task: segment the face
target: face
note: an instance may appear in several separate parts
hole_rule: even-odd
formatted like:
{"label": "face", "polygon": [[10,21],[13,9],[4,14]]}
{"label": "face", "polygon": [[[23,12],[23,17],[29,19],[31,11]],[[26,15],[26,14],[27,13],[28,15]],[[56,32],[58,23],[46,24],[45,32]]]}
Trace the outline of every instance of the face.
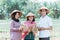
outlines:
{"label": "face", "polygon": [[46,14],[46,10],[44,9],[42,9],[41,14],[43,16],[47,15]]}
{"label": "face", "polygon": [[17,20],[20,16],[19,13],[16,13],[15,17]]}
{"label": "face", "polygon": [[29,20],[32,21],[33,20],[33,16],[29,16]]}

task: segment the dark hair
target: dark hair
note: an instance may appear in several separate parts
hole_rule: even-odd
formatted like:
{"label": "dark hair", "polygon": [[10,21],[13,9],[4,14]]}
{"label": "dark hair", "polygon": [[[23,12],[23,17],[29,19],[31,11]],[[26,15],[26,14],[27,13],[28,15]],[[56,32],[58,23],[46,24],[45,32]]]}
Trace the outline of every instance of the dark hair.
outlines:
{"label": "dark hair", "polygon": [[20,12],[14,12],[11,16],[11,19],[15,19],[15,15],[18,13],[19,13],[20,16]]}
{"label": "dark hair", "polygon": [[[34,16],[32,22],[36,21],[35,20]],[[29,19],[29,17],[27,17],[27,22]]]}

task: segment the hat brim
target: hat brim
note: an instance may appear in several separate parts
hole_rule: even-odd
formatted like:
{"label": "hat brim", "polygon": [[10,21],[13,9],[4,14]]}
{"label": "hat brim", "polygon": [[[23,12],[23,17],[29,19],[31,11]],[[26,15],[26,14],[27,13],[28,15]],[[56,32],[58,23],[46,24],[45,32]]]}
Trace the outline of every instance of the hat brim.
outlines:
{"label": "hat brim", "polygon": [[36,18],[36,16],[26,16],[26,19],[28,17],[32,17]]}
{"label": "hat brim", "polygon": [[10,15],[11,17],[15,12],[20,14],[20,16],[22,16],[22,12],[18,10],[16,11],[12,11]]}
{"label": "hat brim", "polygon": [[35,14],[34,14],[30,12],[30,14],[29,12],[26,16],[26,18],[31,16],[35,18],[36,18]]}
{"label": "hat brim", "polygon": [[42,7],[39,9],[39,13],[41,13],[43,9],[46,10],[47,14],[48,13],[50,12],[48,8],[46,7]]}
{"label": "hat brim", "polygon": [[[47,13],[49,13],[49,10],[47,9],[44,9],[45,10],[46,10]],[[43,9],[40,9],[39,12],[40,13],[41,13]]]}

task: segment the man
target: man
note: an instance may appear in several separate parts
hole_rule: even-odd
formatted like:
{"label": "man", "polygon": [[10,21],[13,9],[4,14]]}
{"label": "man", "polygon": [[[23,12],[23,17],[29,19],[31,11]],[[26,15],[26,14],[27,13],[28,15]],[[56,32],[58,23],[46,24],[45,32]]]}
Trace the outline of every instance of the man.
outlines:
{"label": "man", "polygon": [[41,7],[39,11],[39,15],[40,13],[41,15],[38,26],[39,34],[39,40],[50,40],[50,31],[48,30],[52,30],[52,21],[50,17],[46,15],[49,13],[49,9],[45,7]]}

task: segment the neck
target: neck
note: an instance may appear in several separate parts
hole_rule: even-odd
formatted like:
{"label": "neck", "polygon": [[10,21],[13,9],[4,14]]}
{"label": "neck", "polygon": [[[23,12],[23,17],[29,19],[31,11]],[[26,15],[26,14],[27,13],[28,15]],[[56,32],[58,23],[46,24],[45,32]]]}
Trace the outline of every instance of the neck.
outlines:
{"label": "neck", "polygon": [[45,17],[47,15],[42,15],[42,17]]}
{"label": "neck", "polygon": [[19,18],[14,18],[17,19]]}
{"label": "neck", "polygon": [[33,22],[31,20],[28,21]]}
{"label": "neck", "polygon": [[14,21],[19,22],[19,19],[13,18]]}
{"label": "neck", "polygon": [[30,21],[29,19],[29,23],[32,23],[31,19]]}

